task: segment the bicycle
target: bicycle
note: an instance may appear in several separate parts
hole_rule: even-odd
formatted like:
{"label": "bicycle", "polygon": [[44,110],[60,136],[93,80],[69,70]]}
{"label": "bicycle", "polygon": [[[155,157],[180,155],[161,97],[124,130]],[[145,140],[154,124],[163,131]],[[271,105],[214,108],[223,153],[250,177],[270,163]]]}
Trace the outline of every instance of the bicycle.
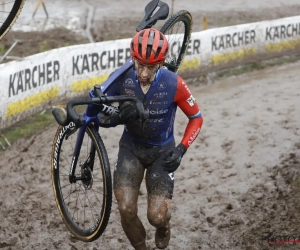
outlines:
{"label": "bicycle", "polygon": [[[131,101],[135,103],[139,114],[142,119],[147,119],[149,111],[145,110],[142,103],[137,97],[131,96],[107,96],[103,95],[100,85],[94,85],[95,98],[79,98],[69,101],[66,106],[67,114],[66,119],[62,119],[58,109],[53,109],[52,113],[59,125],[53,143],[51,165],[52,184],[58,209],[62,218],[70,232],[78,239],[87,242],[96,240],[101,236],[107,225],[109,220],[112,202],[112,184],[110,166],[106,149],[99,132],[99,125],[97,117],[87,117],[85,113],[83,116],[78,115],[74,107],[78,105],[97,104],[110,104],[116,102],[127,101]],[[182,62],[190,39],[192,23],[192,17],[188,11],[181,10],[170,17],[160,30],[167,35],[169,40],[178,39],[171,43],[177,45],[177,49],[172,51],[163,66],[174,72],[177,72]],[[152,0],[145,8],[145,16],[136,29],[138,31],[145,28],[151,27],[159,20],[165,20],[169,13],[169,8],[167,4],[159,0]],[[116,70],[106,81],[111,83],[121,74],[127,72],[133,65],[132,60],[128,60],[125,64]],[[118,112],[116,107],[110,106],[106,113]],[[183,25],[183,33],[174,33],[180,30],[180,25]],[[71,141],[73,137],[75,142]],[[87,211],[84,208],[89,207]],[[179,42],[178,38],[182,38]]]}
{"label": "bicycle", "polygon": [[[25,0],[17,0],[13,1],[9,1],[2,3],[0,3],[0,6],[2,6],[2,10],[0,10],[0,35],[0,40],[3,38],[13,25],[17,19],[22,9],[25,2]],[[7,11],[3,10],[3,7],[9,9],[9,11]]]}

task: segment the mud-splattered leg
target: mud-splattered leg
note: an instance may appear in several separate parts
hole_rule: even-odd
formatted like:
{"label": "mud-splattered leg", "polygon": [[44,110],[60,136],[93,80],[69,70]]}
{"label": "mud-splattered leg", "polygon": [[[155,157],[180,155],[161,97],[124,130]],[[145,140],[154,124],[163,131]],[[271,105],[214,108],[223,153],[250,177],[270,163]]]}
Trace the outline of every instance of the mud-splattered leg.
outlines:
{"label": "mud-splattered leg", "polygon": [[164,197],[152,195],[148,195],[148,207],[147,216],[150,224],[152,225],[156,228],[155,239],[156,246],[160,249],[163,249],[167,247],[169,243],[170,239],[170,226],[169,222],[171,218],[171,213],[170,215],[169,207],[171,200]]}
{"label": "mud-splattered leg", "polygon": [[121,219],[121,223],[124,231],[132,246],[137,250],[146,250],[146,245],[145,241],[146,237],[146,232],[137,214],[138,209],[137,207],[137,203],[140,186],[143,179],[144,171],[145,169],[139,161],[131,151],[126,148],[121,147],[119,151],[118,159],[114,173],[114,193],[118,203],[118,208],[120,213]]}
{"label": "mud-splattered leg", "polygon": [[145,241],[146,237],[146,232],[142,223],[137,215],[137,202],[139,190],[128,187],[125,187],[114,190],[115,195],[118,202],[118,207],[120,212],[121,218],[121,223],[124,231],[132,246],[137,250],[142,250],[146,249],[146,245]]}

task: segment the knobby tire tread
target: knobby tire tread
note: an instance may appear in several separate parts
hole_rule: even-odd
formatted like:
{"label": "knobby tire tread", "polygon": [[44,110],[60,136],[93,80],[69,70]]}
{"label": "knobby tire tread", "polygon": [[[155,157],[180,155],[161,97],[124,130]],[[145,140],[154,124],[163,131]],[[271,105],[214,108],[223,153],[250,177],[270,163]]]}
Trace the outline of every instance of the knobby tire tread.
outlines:
{"label": "knobby tire tread", "polygon": [[176,66],[176,70],[173,72],[177,73],[183,60],[188,47],[192,31],[192,17],[190,13],[188,11],[184,10],[180,10],[172,15],[164,24],[161,28],[160,31],[165,34],[174,24],[182,20],[185,24],[184,43],[183,41],[181,52],[180,50],[180,60],[177,59]]}
{"label": "knobby tire tread", "polygon": [[[104,209],[102,219],[102,223],[98,225],[98,227],[89,235],[85,235],[77,230],[75,231],[73,227],[69,223],[70,218],[66,218],[65,215],[69,213],[65,209],[65,208],[61,202],[63,202],[60,194],[60,190],[56,190],[59,188],[59,180],[57,180],[56,172],[55,172],[53,160],[54,159],[55,149],[57,139],[63,128],[63,127],[59,126],[55,135],[53,144],[52,149],[52,159],[51,166],[52,184],[57,206],[61,216],[65,224],[71,233],[78,239],[82,241],[89,242],[93,241],[97,239],[102,235],[106,228],[110,217],[111,208],[112,204],[112,186],[110,166],[107,153],[103,142],[99,134],[96,130],[93,125],[89,125],[86,130],[90,130],[91,137],[94,137],[94,140],[90,137],[96,144],[96,152],[98,147],[100,152],[100,156],[103,160],[103,164],[102,173],[104,170],[104,177],[106,189],[107,190],[105,198],[106,202],[106,205]],[[62,142],[64,138],[60,141],[59,151],[61,148]],[[96,153],[97,157],[99,155]]]}

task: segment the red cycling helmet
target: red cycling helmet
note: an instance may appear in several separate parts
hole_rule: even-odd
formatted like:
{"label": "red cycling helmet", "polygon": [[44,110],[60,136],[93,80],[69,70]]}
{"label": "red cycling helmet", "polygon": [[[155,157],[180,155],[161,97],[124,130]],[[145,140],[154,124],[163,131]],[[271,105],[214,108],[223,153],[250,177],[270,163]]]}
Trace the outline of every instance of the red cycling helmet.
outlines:
{"label": "red cycling helmet", "polygon": [[138,32],[133,38],[130,46],[131,56],[136,59],[142,63],[147,64],[154,64],[163,63],[167,56],[169,48],[168,42],[164,34],[158,30],[152,28],[148,28]]}

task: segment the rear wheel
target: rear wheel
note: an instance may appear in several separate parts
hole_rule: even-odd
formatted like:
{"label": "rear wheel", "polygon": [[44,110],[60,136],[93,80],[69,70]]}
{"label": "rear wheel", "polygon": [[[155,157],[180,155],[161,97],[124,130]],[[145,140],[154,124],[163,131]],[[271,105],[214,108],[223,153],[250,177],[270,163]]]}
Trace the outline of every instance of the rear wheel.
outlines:
{"label": "rear wheel", "polygon": [[10,29],[12,27],[20,13],[25,2],[25,0],[4,0],[4,1],[0,3],[0,41]]}
{"label": "rear wheel", "polygon": [[160,31],[166,35],[169,42],[170,48],[169,54],[164,64],[165,67],[174,72],[177,73],[183,60],[189,43],[192,30],[192,18],[191,14],[187,11],[181,10],[172,15],[161,28]]}
{"label": "rear wheel", "polygon": [[60,214],[67,227],[74,236],[80,240],[85,241],[93,241],[100,237],[107,226],[110,214],[112,202],[112,186],[110,168],[107,153],[102,140],[99,134],[93,126],[89,125],[86,129],[84,138],[82,144],[79,159],[75,171],[76,176],[79,180],[74,183],[70,183],[69,179],[69,175],[72,163],[73,154],[78,132],[72,122],[67,126],[63,127],[59,127],[55,136],[52,151],[52,184],[57,205]]}

